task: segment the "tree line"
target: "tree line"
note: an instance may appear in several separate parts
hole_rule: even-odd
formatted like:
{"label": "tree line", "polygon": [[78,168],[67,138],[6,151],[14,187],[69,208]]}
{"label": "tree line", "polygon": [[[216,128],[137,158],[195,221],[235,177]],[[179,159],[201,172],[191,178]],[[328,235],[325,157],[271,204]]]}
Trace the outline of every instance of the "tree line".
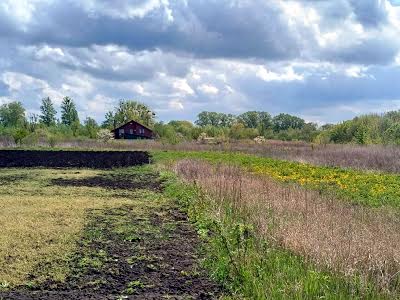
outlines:
{"label": "tree line", "polygon": [[131,100],[122,100],[110,111],[106,113],[102,123],[98,124],[95,119],[88,117],[81,121],[74,100],[67,96],[62,99],[60,110],[60,119],[57,118],[57,111],[53,102],[49,97],[43,98],[40,107],[40,114],[27,114],[21,102],[15,101],[0,106],[0,138],[8,139],[20,144],[36,144],[40,141],[47,140],[51,144],[63,139],[93,139],[98,137],[98,133],[102,129],[110,130],[131,120],[135,120],[154,130],[156,137],[165,142],[172,143],[195,140],[202,136],[212,137],[221,141],[247,139],[252,139],[261,136],[267,139],[276,139],[290,141],[296,140],[309,142],[326,143],[386,144],[400,144],[400,111],[393,111],[380,115],[376,114],[364,115],[335,125],[327,124],[320,127],[316,124],[307,122],[300,117],[284,113],[273,116],[267,112],[261,111],[250,111],[237,115],[205,111],[199,113],[195,122],[174,120],[167,123],[161,122],[156,122],[155,113],[145,104]]}
{"label": "tree line", "polygon": [[154,126],[155,114],[145,105],[135,101],[121,100],[116,107],[105,115],[105,119],[102,124],[98,124],[94,118],[88,117],[81,121],[74,100],[70,97],[66,96],[62,100],[60,108],[60,119],[57,118],[57,111],[53,101],[48,97],[42,99],[39,114],[26,114],[26,110],[20,101],[14,101],[0,106],[0,136],[2,140],[6,139],[11,140],[18,144],[36,144],[40,141],[47,141],[51,144],[55,144],[57,141],[65,139],[93,139],[98,136],[98,132],[102,129],[111,129],[128,121],[134,119],[149,127]]}

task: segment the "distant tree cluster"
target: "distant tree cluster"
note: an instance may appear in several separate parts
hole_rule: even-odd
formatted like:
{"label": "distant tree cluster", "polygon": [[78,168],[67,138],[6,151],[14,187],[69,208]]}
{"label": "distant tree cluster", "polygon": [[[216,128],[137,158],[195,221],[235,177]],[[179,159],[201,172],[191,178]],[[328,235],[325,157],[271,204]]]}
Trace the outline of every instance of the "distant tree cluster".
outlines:
{"label": "distant tree cluster", "polygon": [[312,141],[319,133],[316,124],[311,123],[307,123],[301,118],[287,114],[282,113],[272,117],[268,112],[258,111],[249,111],[237,116],[230,114],[203,111],[199,114],[195,124],[203,129],[207,135],[227,138],[240,139],[251,139],[257,136],[262,136],[269,139],[273,138],[287,140],[299,140]]}
{"label": "distant tree cluster", "polygon": [[400,111],[392,111],[381,115],[376,114],[372,114],[356,117],[354,119],[346,121],[336,125],[325,125],[322,131],[317,138],[320,141],[327,143],[338,143],[342,144],[346,143],[363,144],[375,144],[400,145]]}
{"label": "distant tree cluster", "polygon": [[165,142],[174,144],[184,141],[191,141],[206,137],[213,137],[221,141],[248,139],[255,139],[262,142],[266,139],[293,140],[322,143],[390,144],[400,145],[400,111],[393,111],[380,115],[374,114],[362,116],[335,125],[327,124],[320,127],[313,123],[308,123],[299,117],[284,113],[272,117],[268,112],[258,111],[250,111],[237,115],[205,111],[199,113],[196,122],[176,120],[165,123],[156,121],[154,112],[145,104],[131,100],[121,100],[114,109],[106,113],[104,122],[100,125],[93,118],[88,117],[81,122],[74,100],[69,97],[64,97],[61,102],[60,119],[57,119],[57,113],[53,101],[48,97],[42,99],[39,115],[33,114],[26,115],[26,111],[21,102],[15,101],[0,106],[0,140],[9,139],[16,143],[32,145],[45,140],[51,145],[56,144],[58,140],[75,139],[110,139],[110,130],[132,120],[137,121],[153,129],[159,139]]}
{"label": "distant tree cluster", "polygon": [[33,114],[26,116],[26,111],[21,102],[16,101],[6,104],[0,106],[0,137],[3,139],[9,139],[18,144],[22,143],[32,145],[42,142],[47,142],[52,145],[57,143],[58,140],[73,139],[98,138],[99,131],[103,128],[108,130],[129,120],[133,119],[142,123],[148,126],[154,126],[155,114],[145,105],[135,101],[129,100],[121,100],[114,110],[106,114],[104,123],[100,126],[95,119],[88,117],[81,123],[74,100],[69,97],[64,97],[61,103],[60,119],[57,119],[57,112],[53,102],[49,97],[45,97],[41,102],[39,115]]}

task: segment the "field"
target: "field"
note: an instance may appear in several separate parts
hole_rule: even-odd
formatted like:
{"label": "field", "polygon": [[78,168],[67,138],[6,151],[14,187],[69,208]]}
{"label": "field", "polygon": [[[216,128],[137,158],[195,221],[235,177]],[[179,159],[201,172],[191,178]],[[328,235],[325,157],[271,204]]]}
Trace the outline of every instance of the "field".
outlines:
{"label": "field", "polygon": [[[342,145],[332,144],[321,145],[302,142],[289,142],[276,140],[272,140],[259,144],[251,140],[232,141],[216,144],[203,144],[195,142],[184,142],[174,145],[154,140],[146,141],[147,140],[139,141],[119,140],[106,143],[94,140],[88,140],[82,141],[76,140],[72,140],[67,142],[60,142],[56,146],[62,149],[76,149],[121,150],[167,151],[178,151],[191,152],[196,151],[209,152],[230,152],[250,154],[265,157],[331,167],[333,166],[345,168],[350,168],[362,170],[371,170],[395,173],[400,172],[400,162],[397,158],[400,154],[400,148],[396,146],[372,145],[356,145],[346,144]],[[6,148],[11,146],[0,141],[0,147]],[[45,144],[39,144],[40,147],[49,147]]]}
{"label": "field", "polygon": [[185,214],[180,210],[176,203],[164,195],[162,181],[159,174],[148,167],[136,167],[105,171],[84,169],[3,169],[0,178],[0,222],[2,230],[0,236],[0,299],[115,299],[125,297],[147,299],[176,298],[198,298],[207,299],[221,293],[220,287],[210,281],[199,264],[199,241]]}
{"label": "field", "polygon": [[83,167],[99,169],[106,169],[123,166],[126,167],[147,164],[150,162],[148,153],[140,151],[128,151],[124,152],[112,151],[59,151],[9,150],[2,150],[0,153],[0,167],[50,167],[48,168],[77,167],[81,168]]}
{"label": "field", "polygon": [[[1,168],[0,183],[0,299],[88,299],[299,299],[400,299],[400,177],[397,173],[325,166],[225,151],[169,151],[152,151],[150,160],[154,164],[121,168],[119,161],[111,170],[109,165],[80,166],[51,168]],[[121,151],[117,155],[135,155],[131,152]],[[29,162],[43,166],[40,159]],[[81,157],[93,152],[82,151]],[[106,157],[114,152],[102,152]]]}

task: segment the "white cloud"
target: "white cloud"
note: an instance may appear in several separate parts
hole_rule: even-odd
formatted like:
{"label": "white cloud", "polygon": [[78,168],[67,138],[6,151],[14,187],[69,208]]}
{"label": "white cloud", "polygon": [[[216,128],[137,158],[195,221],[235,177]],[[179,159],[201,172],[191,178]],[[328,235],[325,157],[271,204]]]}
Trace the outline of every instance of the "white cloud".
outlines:
{"label": "white cloud", "polygon": [[11,102],[14,100],[10,99],[12,98],[6,97],[1,96],[0,99],[0,105],[6,104]]}
{"label": "white cloud", "polygon": [[65,83],[61,84],[62,92],[65,95],[71,95],[80,97],[85,98],[91,93],[94,91],[94,87],[89,76],[82,74],[77,75],[79,76],[73,75],[69,75],[64,78]]}
{"label": "white cloud", "polygon": [[50,86],[46,81],[39,79],[33,77],[25,74],[12,72],[5,72],[2,76],[2,80],[5,85],[7,85],[10,92],[13,97],[17,98],[20,93],[30,92],[37,97],[41,98],[49,96],[56,104],[60,104],[64,95],[56,89]]}
{"label": "white cloud", "polygon": [[93,99],[87,101],[86,104],[86,110],[89,114],[89,116],[94,116],[102,118],[106,112],[112,109],[113,108],[112,99],[100,94],[96,94],[93,98]]}
{"label": "white cloud", "polygon": [[83,1],[79,0],[74,0],[77,4],[82,6],[92,17],[96,17],[100,15],[106,15],[115,18],[126,19],[143,18],[150,13],[155,10],[162,9],[165,16],[168,21],[173,21],[174,19],[172,14],[172,10],[170,9],[168,0],[161,0],[125,1],[90,0]]}
{"label": "white cloud", "polygon": [[59,60],[65,57],[65,55],[62,49],[60,48],[53,48],[47,45],[45,45],[37,50],[36,53],[36,58],[41,59],[47,58],[51,58],[55,60]]}
{"label": "white cloud", "polygon": [[175,79],[173,83],[173,88],[179,91],[184,93],[185,94],[193,95],[194,93],[193,89],[188,84],[186,79]]}
{"label": "white cloud", "polygon": [[197,89],[202,92],[206,94],[213,95],[215,95],[219,93],[219,89],[214,86],[210,84],[201,84]]}
{"label": "white cloud", "polygon": [[265,81],[300,81],[304,80],[304,75],[300,74],[295,73],[295,72],[291,66],[290,66],[283,68],[282,73],[273,72],[268,70],[263,66],[259,66],[257,71],[256,76]]}
{"label": "white cloud", "polygon": [[354,65],[356,66],[352,66],[348,67],[345,71],[345,73],[348,77],[359,78],[365,77],[368,75],[364,72],[368,69],[365,67],[360,66]]}
{"label": "white cloud", "polygon": [[175,99],[176,100],[171,100],[169,101],[168,106],[170,109],[177,110],[183,110],[184,108],[184,106],[181,100]]}
{"label": "white cloud", "polygon": [[399,66],[400,66],[400,53],[396,56],[395,60],[395,64]]}
{"label": "white cloud", "polygon": [[8,15],[13,17],[18,25],[22,25],[22,29],[26,29],[25,27],[32,19],[36,9],[36,4],[45,1],[37,0],[3,0],[0,4],[0,10],[2,10]]}

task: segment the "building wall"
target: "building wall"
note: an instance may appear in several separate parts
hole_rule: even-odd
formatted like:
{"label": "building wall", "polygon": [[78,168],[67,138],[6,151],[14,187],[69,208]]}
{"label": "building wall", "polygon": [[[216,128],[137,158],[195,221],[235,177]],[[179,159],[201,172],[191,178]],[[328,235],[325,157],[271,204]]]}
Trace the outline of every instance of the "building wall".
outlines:
{"label": "building wall", "polygon": [[145,138],[150,138],[154,137],[152,131],[135,122],[132,121],[119,128],[114,132],[116,140],[117,139],[121,139],[126,138],[124,139]]}

